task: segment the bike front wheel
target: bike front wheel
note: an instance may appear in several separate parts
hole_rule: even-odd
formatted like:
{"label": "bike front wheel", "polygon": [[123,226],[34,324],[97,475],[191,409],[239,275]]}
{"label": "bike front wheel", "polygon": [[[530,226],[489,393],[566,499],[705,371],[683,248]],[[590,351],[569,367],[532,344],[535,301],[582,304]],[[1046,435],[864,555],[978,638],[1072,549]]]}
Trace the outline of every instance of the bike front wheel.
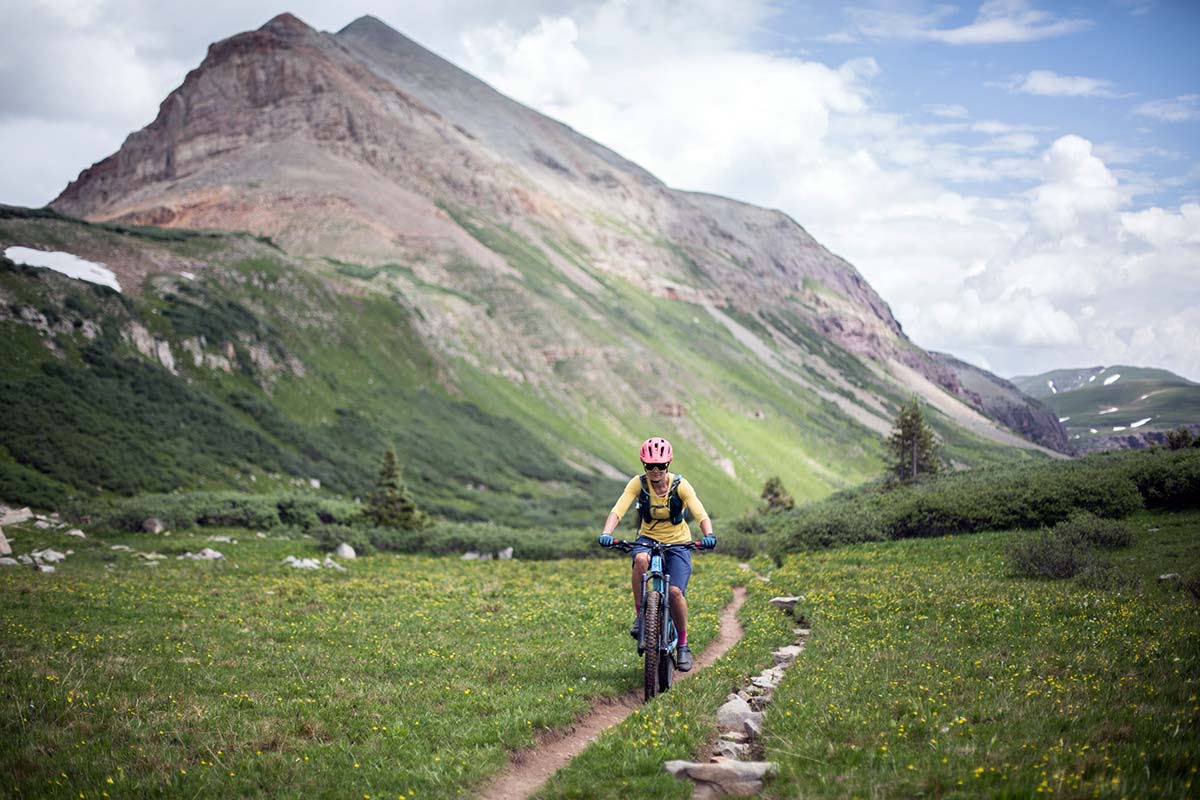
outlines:
{"label": "bike front wheel", "polygon": [[649,701],[658,693],[661,653],[660,648],[662,619],[661,596],[656,592],[650,592],[645,599],[643,612],[644,672],[644,700]]}

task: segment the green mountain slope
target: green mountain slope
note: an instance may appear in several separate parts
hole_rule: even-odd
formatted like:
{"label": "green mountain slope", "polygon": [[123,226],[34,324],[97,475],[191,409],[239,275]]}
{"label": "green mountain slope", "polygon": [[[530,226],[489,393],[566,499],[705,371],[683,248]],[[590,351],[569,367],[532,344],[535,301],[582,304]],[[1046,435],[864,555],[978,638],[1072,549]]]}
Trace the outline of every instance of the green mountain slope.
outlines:
{"label": "green mountain slope", "polygon": [[1200,385],[1165,370],[1117,365],[1105,367],[1056,370],[1038,375],[1017,377],[1012,380],[1022,391],[1053,409],[1066,427],[1073,443],[1082,449],[1097,449],[1135,435],[1160,434],[1179,427],[1200,425]]}
{"label": "green mountain slope", "polygon": [[[848,394],[847,379],[889,414],[906,396],[874,366],[792,325],[796,346],[811,354],[811,366],[790,383],[699,305],[659,302],[617,276],[597,274],[608,301],[544,294],[572,306],[591,338],[612,348],[611,376],[630,383],[676,380],[688,397],[686,409],[666,408],[630,392],[604,393],[605,374],[594,374],[565,351],[552,365],[555,383],[512,375],[471,355],[430,350],[419,330],[430,304],[469,304],[484,316],[500,294],[470,294],[424,285],[404,266],[369,268],[323,258],[297,259],[252,236],[90,224],[48,213],[0,207],[0,252],[11,245],[66,251],[110,265],[120,276],[125,293],[0,260],[0,326],[4,354],[0,398],[0,495],[11,501],[53,504],[67,497],[225,487],[254,491],[319,482],[323,490],[356,497],[367,490],[384,449],[394,443],[419,502],[438,515],[518,524],[594,524],[615,497],[623,477],[637,468],[634,447],[645,436],[659,432],[678,442],[677,466],[698,486],[713,513],[730,519],[754,504],[765,478],[780,473],[798,498],[811,499],[875,476],[883,468],[882,438],[810,387]],[[980,439],[935,410],[932,419],[954,461],[973,464],[1014,458],[1013,449]],[[536,282],[540,247],[519,255],[495,243]],[[752,315],[742,315],[744,325],[763,325]]]}

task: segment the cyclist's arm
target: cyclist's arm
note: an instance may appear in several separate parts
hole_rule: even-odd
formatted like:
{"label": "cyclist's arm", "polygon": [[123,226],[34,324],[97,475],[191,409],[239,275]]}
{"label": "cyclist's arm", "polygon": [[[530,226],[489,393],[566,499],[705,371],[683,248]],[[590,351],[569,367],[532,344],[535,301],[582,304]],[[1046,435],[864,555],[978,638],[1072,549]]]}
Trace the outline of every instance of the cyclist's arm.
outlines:
{"label": "cyclist's arm", "polygon": [[712,535],[712,522],[690,483],[686,479],[681,481],[678,490],[679,497],[686,505],[699,525],[703,535]]}
{"label": "cyclist's arm", "polygon": [[620,520],[640,493],[640,480],[637,476],[630,480],[621,496],[611,510],[604,524],[603,533],[611,535],[618,525]]}

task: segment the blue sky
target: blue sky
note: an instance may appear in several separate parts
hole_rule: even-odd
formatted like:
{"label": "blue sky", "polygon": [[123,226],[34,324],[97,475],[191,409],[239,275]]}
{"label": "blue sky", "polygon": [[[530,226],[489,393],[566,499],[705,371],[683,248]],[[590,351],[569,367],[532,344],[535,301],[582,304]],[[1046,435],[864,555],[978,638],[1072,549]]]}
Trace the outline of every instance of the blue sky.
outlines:
{"label": "blue sky", "polygon": [[390,0],[294,1],[285,8],[263,0],[156,3],[151,0],[0,0],[0,202],[41,206],[84,168],[114,151],[128,133],[151,122],[162,99],[200,62],[208,45],[289,10],[319,29],[336,31],[362,14],[372,14],[516,99],[565,122],[650,170],[674,187],[718,193],[787,212],[832,251],[849,259],[888,302],[908,334],[922,347],[947,351],[1004,375],[1117,363],[1164,367],[1200,381],[1200,47],[1200,2],[1163,0],[1097,0],[1093,2],[868,0],[847,4],[761,0],[442,0],[423,4]]}

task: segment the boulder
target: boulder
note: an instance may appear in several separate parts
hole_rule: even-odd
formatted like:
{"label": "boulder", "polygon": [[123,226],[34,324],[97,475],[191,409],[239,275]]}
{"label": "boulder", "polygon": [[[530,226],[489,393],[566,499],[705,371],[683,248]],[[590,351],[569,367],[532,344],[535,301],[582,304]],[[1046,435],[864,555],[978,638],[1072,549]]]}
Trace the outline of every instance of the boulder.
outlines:
{"label": "boulder", "polygon": [[309,558],[301,559],[290,555],[285,558],[283,562],[295,568],[300,569],[312,570],[321,568],[321,563],[315,558]]}
{"label": "boulder", "polygon": [[468,552],[461,555],[461,560],[480,560],[480,554],[476,552]]}
{"label": "boulder", "polygon": [[1166,582],[1170,581],[1181,580],[1182,576],[1178,573],[1166,573],[1158,576],[1157,580],[1160,582]]}
{"label": "boulder", "polygon": [[0,527],[22,523],[34,518],[34,515],[29,507],[18,509],[5,509],[2,515],[0,515]]}
{"label": "boulder", "polygon": [[0,529],[0,556],[9,556],[13,552],[9,543],[1,527]]}
{"label": "boulder", "polygon": [[747,721],[754,721],[758,723],[760,730],[762,714],[752,709],[745,699],[735,697],[727,702],[718,709],[717,714],[718,728],[723,731],[740,731],[747,730]]}
{"label": "boulder", "polygon": [[34,567],[37,571],[45,573],[51,573],[55,572],[56,568],[52,566],[44,564],[38,564]]}
{"label": "boulder", "polygon": [[347,571],[347,568],[336,561],[331,557],[327,555],[322,563],[322,567],[333,569],[340,571]]}
{"label": "boulder", "polygon": [[206,547],[197,553],[186,552],[185,554],[175,557],[179,560],[220,560],[224,558],[224,554]]}
{"label": "boulder", "polygon": [[663,768],[670,774],[678,778],[690,780],[697,784],[697,794],[703,789],[706,796],[732,795],[737,796],[754,796],[763,793],[765,779],[778,773],[778,766],[773,762],[754,762],[716,758],[710,764],[684,761],[667,761]]}
{"label": "boulder", "polygon": [[142,526],[142,530],[151,534],[161,534],[165,532],[166,527],[162,520],[156,517],[150,517],[143,521]]}
{"label": "boulder", "polygon": [[77,538],[86,538],[86,534],[80,529],[76,528],[75,529],[71,529],[66,532],[66,535]]}
{"label": "boulder", "polygon": [[58,563],[64,561],[66,557],[65,554],[54,550],[48,547],[47,549],[39,551],[33,551],[30,555],[35,562],[40,563]]}
{"label": "boulder", "polygon": [[0,557],[0,565],[19,565],[19,563],[16,559],[9,557]]}
{"label": "boulder", "polygon": [[343,542],[338,545],[335,552],[337,557],[348,560],[356,560],[356,553],[353,547],[347,543]]}
{"label": "boulder", "polygon": [[510,560],[513,558],[514,548],[510,546],[499,551],[498,550],[497,557],[501,560]]}

